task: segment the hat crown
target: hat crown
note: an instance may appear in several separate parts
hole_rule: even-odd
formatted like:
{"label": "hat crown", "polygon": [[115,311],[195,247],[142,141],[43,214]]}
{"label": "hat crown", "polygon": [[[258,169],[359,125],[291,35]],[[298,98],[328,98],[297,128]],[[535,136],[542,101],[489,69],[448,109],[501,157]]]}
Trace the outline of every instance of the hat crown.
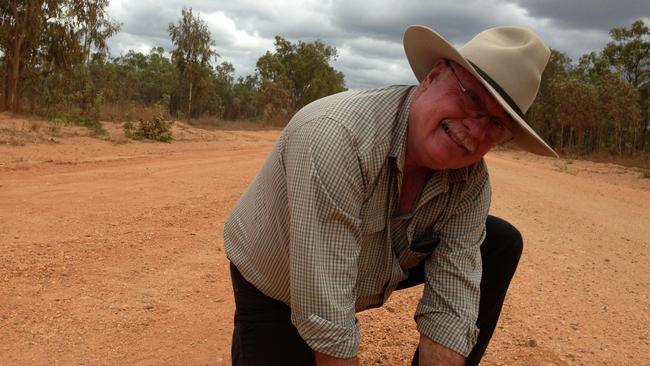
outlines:
{"label": "hat crown", "polygon": [[540,86],[542,73],[550,56],[550,50],[536,34],[526,28],[516,27],[495,27],[480,33],[459,50],[460,54],[470,61],[487,75],[507,94],[523,113],[527,111],[535,99]]}

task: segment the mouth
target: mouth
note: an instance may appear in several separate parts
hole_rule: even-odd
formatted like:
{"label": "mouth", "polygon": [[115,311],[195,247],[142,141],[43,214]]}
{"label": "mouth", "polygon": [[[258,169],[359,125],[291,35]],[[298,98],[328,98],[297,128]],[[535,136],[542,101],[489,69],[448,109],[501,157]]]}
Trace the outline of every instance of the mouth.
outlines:
{"label": "mouth", "polygon": [[446,119],[441,122],[441,125],[444,131],[454,143],[471,155],[473,153],[476,151],[476,145],[473,139],[469,135],[465,127],[458,122],[451,120]]}

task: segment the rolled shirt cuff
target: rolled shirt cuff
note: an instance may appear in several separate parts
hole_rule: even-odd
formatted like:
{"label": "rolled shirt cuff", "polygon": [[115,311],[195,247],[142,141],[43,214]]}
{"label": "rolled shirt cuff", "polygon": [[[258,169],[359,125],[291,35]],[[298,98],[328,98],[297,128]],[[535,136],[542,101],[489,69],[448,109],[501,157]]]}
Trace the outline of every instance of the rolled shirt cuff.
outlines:
{"label": "rolled shirt cuff", "polygon": [[306,319],[294,323],[300,335],[313,350],[333,357],[342,358],[352,358],[357,356],[359,348],[360,336],[360,329],[359,324],[356,318],[348,324],[344,326],[325,319],[317,315],[313,314]]}
{"label": "rolled shirt cuff", "polygon": [[429,310],[420,303],[416,312],[415,319],[417,326],[417,330],[423,335],[431,339],[435,342],[460,354],[467,357],[476,344],[479,331],[475,324],[475,321],[464,320],[453,314],[433,310]]}

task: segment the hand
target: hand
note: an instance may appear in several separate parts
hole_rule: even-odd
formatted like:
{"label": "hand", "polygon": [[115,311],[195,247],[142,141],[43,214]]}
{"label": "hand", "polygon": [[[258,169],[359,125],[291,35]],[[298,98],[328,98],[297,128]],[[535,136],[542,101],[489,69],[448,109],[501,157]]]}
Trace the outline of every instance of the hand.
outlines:
{"label": "hand", "polygon": [[423,335],[420,335],[419,348],[419,366],[465,366],[465,358],[460,354],[435,342],[429,338]]}
{"label": "hand", "polygon": [[359,365],[357,357],[344,359],[345,358],[338,358],[327,355],[323,353],[317,352],[315,350],[315,365],[318,366],[357,366]]}

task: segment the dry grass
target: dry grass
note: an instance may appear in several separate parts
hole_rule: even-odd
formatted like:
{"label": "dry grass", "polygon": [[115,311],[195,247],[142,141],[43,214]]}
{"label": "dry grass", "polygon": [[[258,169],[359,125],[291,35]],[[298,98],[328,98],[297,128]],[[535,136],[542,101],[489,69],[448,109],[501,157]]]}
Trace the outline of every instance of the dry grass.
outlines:
{"label": "dry grass", "polygon": [[[276,130],[285,127],[281,125],[265,123],[261,121],[243,120],[232,121],[221,119],[215,116],[200,116],[202,117],[188,119],[184,118],[178,119],[179,122],[185,123],[193,127],[211,130]],[[124,105],[112,104],[106,104],[101,107],[100,112],[100,119],[103,121],[117,122],[121,123],[127,121],[150,120],[154,118],[157,112],[154,106],[146,106],[131,104]],[[169,120],[176,120],[166,112],[163,117]]]}
{"label": "dry grass", "polygon": [[581,160],[585,160],[602,163],[611,163],[628,167],[635,167],[642,168],[647,170],[650,169],[650,152],[646,152],[645,154],[639,153],[635,155],[629,156],[613,156],[607,153],[595,153],[580,157]]}
{"label": "dry grass", "polygon": [[643,169],[641,172],[641,178],[646,179],[650,179],[650,170],[648,169]]}
{"label": "dry grass", "polygon": [[[123,105],[115,104],[106,104],[101,106],[99,116],[102,121],[118,122],[144,120],[152,120],[158,113],[155,106],[146,106],[134,104],[127,104]],[[167,119],[172,119],[168,112],[163,116]]]}
{"label": "dry grass", "polygon": [[[560,163],[555,164],[558,169],[562,171],[565,170],[564,166],[571,165],[574,160],[583,160],[601,163],[607,163],[619,165],[632,168],[639,168],[647,170],[650,170],[650,152],[640,153],[629,156],[614,156],[605,152],[597,153],[593,153],[585,155],[579,155],[572,153],[561,154],[560,158],[564,161]],[[491,150],[502,151],[516,150],[520,149],[511,143],[505,143],[507,144],[496,146]]]}
{"label": "dry grass", "polygon": [[192,119],[188,121],[183,121],[193,127],[211,130],[275,130],[280,129],[284,126],[270,126],[258,121],[232,121],[224,120],[211,116],[206,116],[195,119]]}

